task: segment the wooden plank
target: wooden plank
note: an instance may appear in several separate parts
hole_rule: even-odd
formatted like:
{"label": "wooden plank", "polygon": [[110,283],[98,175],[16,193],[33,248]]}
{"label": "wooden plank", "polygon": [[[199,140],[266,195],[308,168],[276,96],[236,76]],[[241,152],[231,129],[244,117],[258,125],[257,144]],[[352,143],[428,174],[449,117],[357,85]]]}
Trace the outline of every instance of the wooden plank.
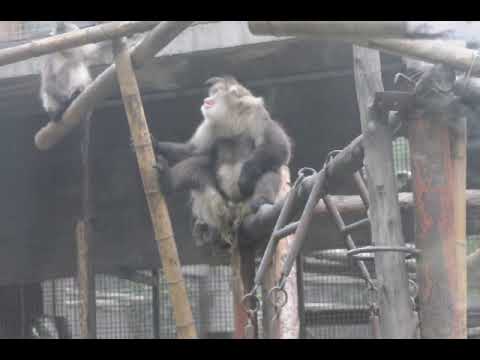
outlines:
{"label": "wooden plank", "polygon": [[155,155],[153,150],[149,128],[147,123],[133,66],[129,51],[120,38],[114,43],[115,63],[121,92],[135,149],[138,164],[157,244],[162,263],[163,271],[168,285],[176,323],[178,338],[196,338],[197,336],[191,308],[188,298],[184,279],[182,273],[171,222],[165,200],[160,190],[157,175],[153,166],[155,162]]}
{"label": "wooden plank", "polygon": [[[367,184],[370,202],[369,217],[371,222],[372,244],[380,246],[406,246],[403,238],[393,163],[392,132],[388,127],[386,119],[387,113],[381,113],[373,106],[375,93],[383,91],[379,52],[361,47],[353,46],[355,82],[363,136],[363,142],[367,175]],[[393,252],[377,252],[375,256],[379,294],[379,301],[381,328],[381,334],[383,338],[413,338],[416,323],[408,291],[408,277],[404,261],[404,254]]]}

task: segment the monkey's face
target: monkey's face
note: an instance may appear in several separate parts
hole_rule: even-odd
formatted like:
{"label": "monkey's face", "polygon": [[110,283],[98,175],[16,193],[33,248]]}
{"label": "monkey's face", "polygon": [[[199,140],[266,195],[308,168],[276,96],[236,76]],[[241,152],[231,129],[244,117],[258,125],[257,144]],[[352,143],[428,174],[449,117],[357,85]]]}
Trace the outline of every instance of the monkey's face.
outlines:
{"label": "monkey's face", "polygon": [[201,109],[203,116],[211,121],[221,121],[227,117],[229,112],[229,105],[227,99],[227,89],[224,83],[218,83],[211,87],[207,98],[205,98]]}
{"label": "monkey's face", "polygon": [[245,88],[237,83],[230,84],[224,81],[219,81],[210,88],[208,97],[204,99],[204,102],[201,108],[202,114],[211,121],[225,121],[229,117],[237,115],[243,110],[242,101],[243,98],[252,94]]}

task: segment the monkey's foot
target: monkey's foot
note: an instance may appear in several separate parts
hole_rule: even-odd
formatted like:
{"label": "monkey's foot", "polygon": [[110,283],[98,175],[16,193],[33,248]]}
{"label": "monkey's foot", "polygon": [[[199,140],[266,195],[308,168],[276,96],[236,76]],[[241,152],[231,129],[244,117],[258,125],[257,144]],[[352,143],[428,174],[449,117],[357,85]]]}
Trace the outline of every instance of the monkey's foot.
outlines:
{"label": "monkey's foot", "polygon": [[272,204],[272,202],[268,199],[264,197],[255,197],[257,198],[253,198],[246,202],[246,206],[248,206],[251,215],[257,213],[261,206],[265,204]]}
{"label": "monkey's foot", "polygon": [[59,110],[51,112],[48,112],[49,118],[50,121],[56,123],[60,121],[62,119],[64,111],[62,110],[64,109],[59,109]]}
{"label": "monkey's foot", "polygon": [[197,246],[202,247],[206,246],[210,248],[215,255],[229,255],[231,251],[232,244],[225,240],[225,235],[228,240],[228,236],[225,234],[221,234],[220,231],[212,227],[207,224],[198,220],[193,224],[192,236]]}

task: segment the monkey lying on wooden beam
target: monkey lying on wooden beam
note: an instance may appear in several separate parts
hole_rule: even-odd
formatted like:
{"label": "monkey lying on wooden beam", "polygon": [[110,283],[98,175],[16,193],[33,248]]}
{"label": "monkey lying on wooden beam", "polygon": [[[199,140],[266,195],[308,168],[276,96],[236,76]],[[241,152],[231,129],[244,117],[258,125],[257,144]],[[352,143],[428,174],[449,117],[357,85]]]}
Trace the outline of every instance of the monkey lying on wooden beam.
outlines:
{"label": "monkey lying on wooden beam", "polygon": [[[206,83],[211,85],[208,96],[201,107],[203,120],[187,143],[155,142],[157,165],[162,191],[168,193],[187,189],[191,191],[192,209],[194,220],[193,236],[199,245],[218,242],[229,248],[233,240],[235,224],[248,214],[255,213],[264,203],[274,203],[281,186],[280,167],[289,164],[292,145],[291,141],[282,127],[270,117],[262,98],[256,97],[231,76],[211,78]],[[176,163],[173,167],[169,168],[169,162]]]}
{"label": "monkey lying on wooden beam", "polygon": [[[78,47],[63,50],[47,55],[42,65],[41,72],[41,78],[40,97],[44,110],[48,113],[50,121],[57,122],[61,120],[65,111],[80,93],[93,81],[88,67],[94,54],[103,49],[111,47],[109,40],[98,44],[88,44]],[[57,35],[81,29],[76,24],[59,21],[51,35]]]}

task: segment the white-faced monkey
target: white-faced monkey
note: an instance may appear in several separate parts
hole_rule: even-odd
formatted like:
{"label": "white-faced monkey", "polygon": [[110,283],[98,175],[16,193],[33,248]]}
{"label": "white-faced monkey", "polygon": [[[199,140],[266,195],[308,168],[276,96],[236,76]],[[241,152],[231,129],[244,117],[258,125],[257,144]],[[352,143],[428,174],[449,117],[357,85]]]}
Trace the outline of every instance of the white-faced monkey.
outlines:
{"label": "white-faced monkey", "polygon": [[[193,216],[196,222],[194,229],[194,237],[201,243],[212,241],[213,233],[225,234],[225,229],[230,227],[238,218],[239,214],[254,213],[265,203],[273,203],[280,189],[281,180],[280,167],[288,164],[291,156],[291,141],[281,126],[271,118],[265,107],[263,99],[255,96],[232,77],[215,77],[207,81],[210,86],[209,93],[201,108],[204,119],[187,143],[155,142],[161,184],[164,192],[178,191],[187,189],[191,190]],[[171,168],[167,167],[170,162],[177,163]]]}
{"label": "white-faced monkey", "polygon": [[[41,71],[41,81],[40,96],[43,108],[48,114],[51,121],[57,121],[61,120],[63,113],[71,103],[92,81],[88,66],[88,61],[93,52],[98,50],[98,46],[94,44],[88,44],[83,46],[59,51],[46,56]],[[56,28],[52,33],[52,35],[62,34],[71,31],[79,30],[78,26],[71,23],[57,22]]]}

